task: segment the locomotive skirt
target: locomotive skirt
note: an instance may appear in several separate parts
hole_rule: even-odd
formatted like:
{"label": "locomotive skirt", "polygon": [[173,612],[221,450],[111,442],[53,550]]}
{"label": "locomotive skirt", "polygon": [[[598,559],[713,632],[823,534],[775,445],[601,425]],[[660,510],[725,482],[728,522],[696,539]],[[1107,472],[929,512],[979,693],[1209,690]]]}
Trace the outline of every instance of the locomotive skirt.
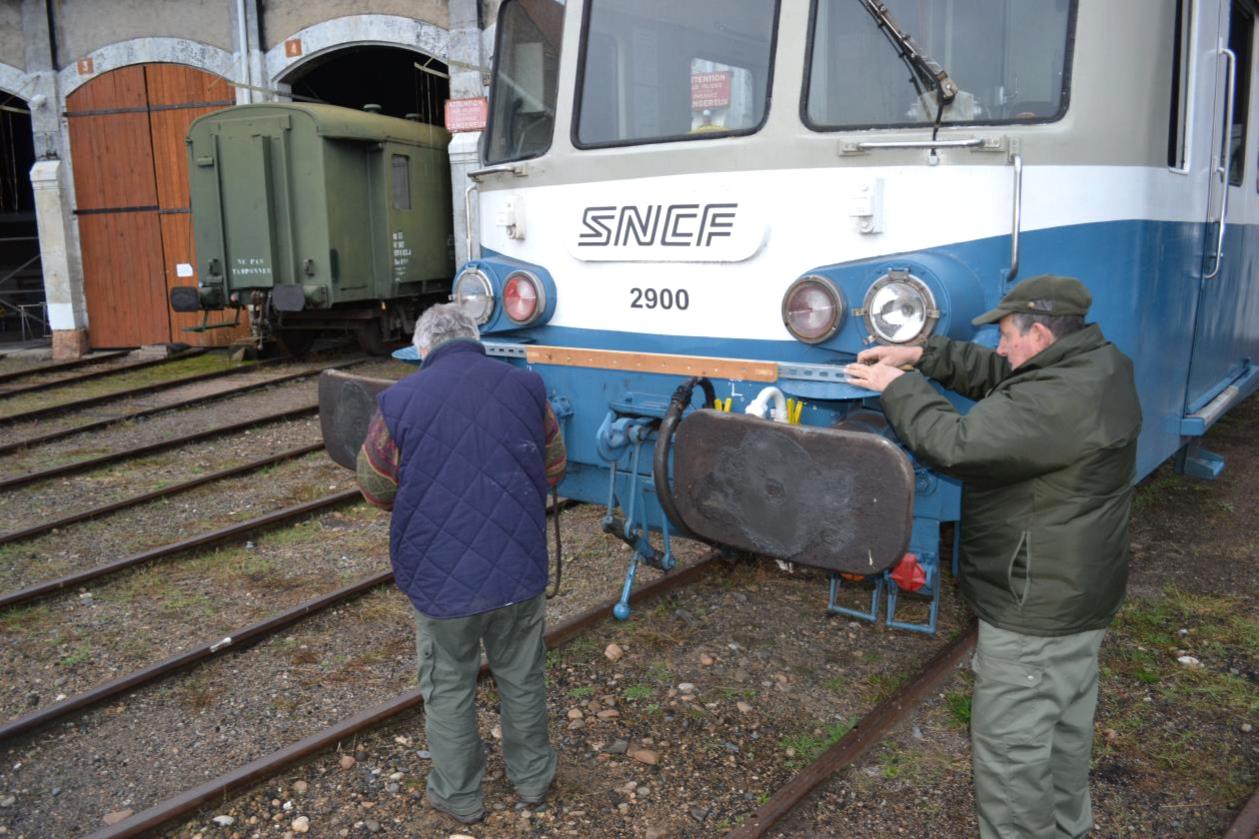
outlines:
{"label": "locomotive skirt", "polygon": [[425,705],[425,731],[433,765],[427,780],[428,797],[437,807],[464,819],[474,819],[483,814],[482,780],[485,764],[483,746],[477,730],[475,693],[483,643],[501,702],[502,744],[506,773],[522,800],[539,801],[546,794],[556,770],[556,755],[549,741],[545,678],[545,599],[539,597],[469,617],[436,620],[417,612],[417,645],[419,685]]}
{"label": "locomotive skirt", "polygon": [[1093,827],[1088,782],[1098,678],[1097,654],[1106,630],[1102,629],[1051,638],[1006,631],[980,620],[977,648],[971,663],[975,676],[971,725],[972,753],[977,812],[981,837],[1017,837],[1021,839],[1083,836]]}

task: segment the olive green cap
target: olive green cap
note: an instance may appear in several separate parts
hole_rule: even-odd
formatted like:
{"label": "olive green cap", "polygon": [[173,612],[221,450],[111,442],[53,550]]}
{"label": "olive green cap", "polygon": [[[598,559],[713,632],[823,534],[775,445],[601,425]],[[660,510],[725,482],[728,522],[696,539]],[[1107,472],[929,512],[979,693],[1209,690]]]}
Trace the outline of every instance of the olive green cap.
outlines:
{"label": "olive green cap", "polygon": [[1075,278],[1050,275],[1040,275],[1020,282],[1003,298],[996,307],[974,319],[971,323],[976,326],[998,322],[1003,317],[1010,314],[1035,314],[1061,316],[1068,315],[1086,316],[1092,302],[1092,296],[1085,286]]}

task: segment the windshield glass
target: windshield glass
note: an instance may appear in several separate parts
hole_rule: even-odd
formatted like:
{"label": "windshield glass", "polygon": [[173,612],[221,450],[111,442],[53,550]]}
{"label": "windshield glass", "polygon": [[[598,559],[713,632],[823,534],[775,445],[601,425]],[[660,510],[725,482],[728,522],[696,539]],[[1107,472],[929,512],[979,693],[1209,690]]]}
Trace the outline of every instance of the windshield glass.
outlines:
{"label": "windshield glass", "polygon": [[491,113],[488,128],[485,156],[486,163],[497,163],[539,156],[550,148],[553,133],[564,4],[555,0],[509,0],[501,10],[494,74],[490,92]]}
{"label": "windshield glass", "polygon": [[[914,39],[924,53],[944,68],[961,91],[941,115],[945,124],[1043,121],[1059,117],[1065,104],[1072,0],[884,0],[898,26]],[[915,90],[911,70],[859,0],[816,0],[806,111],[809,125],[820,128],[933,125],[939,108],[931,89]]]}
{"label": "windshield glass", "polygon": [[755,130],[765,117],[777,10],[776,3],[754,0],[588,0],[580,84],[580,108],[574,144],[584,147],[718,136]]}

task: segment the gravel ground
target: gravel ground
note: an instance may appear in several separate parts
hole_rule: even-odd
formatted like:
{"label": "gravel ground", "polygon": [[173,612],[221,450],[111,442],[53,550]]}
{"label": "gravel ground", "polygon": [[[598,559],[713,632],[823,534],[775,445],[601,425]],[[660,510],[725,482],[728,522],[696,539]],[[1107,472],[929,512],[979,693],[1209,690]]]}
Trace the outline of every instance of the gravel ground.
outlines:
{"label": "gravel ground", "polygon": [[[230,654],[0,749],[0,801],[15,798],[0,814],[0,822],[10,834],[34,837],[76,835],[102,826],[105,814],[144,807],[285,745],[414,685],[413,622],[409,603],[390,586],[310,619],[250,649]],[[125,575],[90,590],[90,598],[71,594],[26,610],[3,624],[8,637],[3,659],[6,686],[20,679],[39,700],[52,691],[68,693],[169,653],[189,640],[210,641],[232,629],[350,577],[356,578],[387,568],[387,518],[361,506],[260,538],[253,549],[232,548],[147,572]],[[590,607],[617,589],[624,562],[620,550],[596,552],[591,533],[598,516],[584,510],[562,519],[573,560],[565,575],[565,595],[552,603],[555,622]],[[8,712],[23,711],[21,690],[3,692]],[[704,549],[684,544],[683,559],[692,560]],[[26,648],[53,648],[58,653],[26,655]]]}
{"label": "gravel ground", "polygon": [[[421,714],[414,714],[300,766],[232,802],[209,809],[169,836],[220,835],[214,817],[230,816],[242,836],[282,835],[299,816],[308,819],[311,836],[383,835],[445,837],[457,831],[476,836],[664,836],[715,835],[728,830],[898,684],[898,676],[945,643],[942,639],[897,632],[826,616],[824,577],[813,573],[788,574],[763,563],[726,567],[658,602],[638,609],[627,624],[609,620],[547,657],[553,738],[565,768],[547,806],[521,809],[503,772],[492,681],[480,687],[477,720],[488,749],[487,820],[481,825],[459,829],[422,807],[421,798],[428,765]],[[951,597],[941,609],[945,635],[960,626],[961,611]],[[605,652],[614,643],[622,652],[613,662]]]}

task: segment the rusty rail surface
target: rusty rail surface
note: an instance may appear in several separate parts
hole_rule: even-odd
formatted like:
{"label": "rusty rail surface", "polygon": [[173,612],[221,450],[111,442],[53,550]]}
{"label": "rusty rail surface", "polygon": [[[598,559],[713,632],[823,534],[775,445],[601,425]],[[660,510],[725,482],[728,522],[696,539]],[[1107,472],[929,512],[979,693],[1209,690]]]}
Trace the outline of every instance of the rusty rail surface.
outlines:
{"label": "rusty rail surface", "polygon": [[264,415],[248,420],[232,423],[150,444],[69,463],[43,470],[0,479],[0,490],[7,490],[43,480],[83,471],[151,454],[172,448],[201,441],[225,434],[250,429],[268,423],[316,413],[319,407],[317,402]]}
{"label": "rusty rail surface", "polygon": [[207,350],[203,348],[194,348],[189,350],[162,358],[145,360],[136,363],[120,365],[100,370],[95,370],[61,379],[22,386],[7,390],[0,390],[0,399],[51,389],[56,387],[73,385],[86,381],[113,375],[118,375],[203,355]]}
{"label": "rusty rail surface", "polygon": [[288,360],[278,358],[264,360],[248,364],[238,364],[224,369],[151,384],[30,410],[8,415],[0,416],[0,423],[8,424],[33,420],[63,412],[80,410],[118,399],[126,399],[214,379],[227,377],[272,366]]}
{"label": "rusty rail surface", "polygon": [[368,359],[361,357],[304,371],[287,374],[263,381],[251,383],[229,391],[190,398],[167,404],[102,419],[74,427],[0,445],[0,455],[19,449],[43,444],[81,433],[95,431],[113,424],[146,417],[168,411],[173,411],[222,398],[230,398],[277,384],[317,375],[325,369],[341,369],[363,363]]}
{"label": "rusty rail surface", "polygon": [[162,497],[175,494],[215,481],[244,474],[257,469],[324,449],[321,442],[286,450],[271,456],[190,480],[161,489],[152,491],[20,530],[0,535],[0,546],[23,539],[44,534],[52,530],[147,502]]}
{"label": "rusty rail surface", "polygon": [[973,622],[968,629],[934,655],[915,676],[892,695],[875,706],[849,732],[792,779],[740,826],[726,834],[727,839],[753,839],[764,836],[814,790],[837,772],[855,762],[881,741],[884,735],[914,709],[950,675],[961,660],[974,646],[977,636],[977,627]]}
{"label": "rusty rail surface", "polygon": [[255,518],[169,544],[155,547],[118,560],[55,579],[31,585],[0,596],[0,610],[21,604],[143,563],[163,559],[196,548],[302,517],[310,513],[340,504],[361,499],[358,488],[331,494],[305,503],[287,507]]}
{"label": "rusty rail surface", "polygon": [[[116,824],[93,833],[86,839],[119,839],[144,834],[194,810],[205,802],[222,797],[243,787],[272,776],[281,770],[347,738],[364,731],[422,704],[419,688],[415,688],[287,747],[283,748],[134,815]],[[720,553],[712,551],[696,564],[674,572],[643,587],[630,597],[635,605],[697,580],[715,566]],[[560,646],[593,624],[611,617],[616,600],[610,600],[555,628],[545,635],[548,648]],[[489,669],[483,665],[481,675],[485,675]]]}
{"label": "rusty rail surface", "polygon": [[6,373],[0,374],[0,383],[6,383],[30,376],[47,374],[103,362],[115,359],[130,354],[127,350],[105,352],[91,356],[63,362],[54,363]]}

